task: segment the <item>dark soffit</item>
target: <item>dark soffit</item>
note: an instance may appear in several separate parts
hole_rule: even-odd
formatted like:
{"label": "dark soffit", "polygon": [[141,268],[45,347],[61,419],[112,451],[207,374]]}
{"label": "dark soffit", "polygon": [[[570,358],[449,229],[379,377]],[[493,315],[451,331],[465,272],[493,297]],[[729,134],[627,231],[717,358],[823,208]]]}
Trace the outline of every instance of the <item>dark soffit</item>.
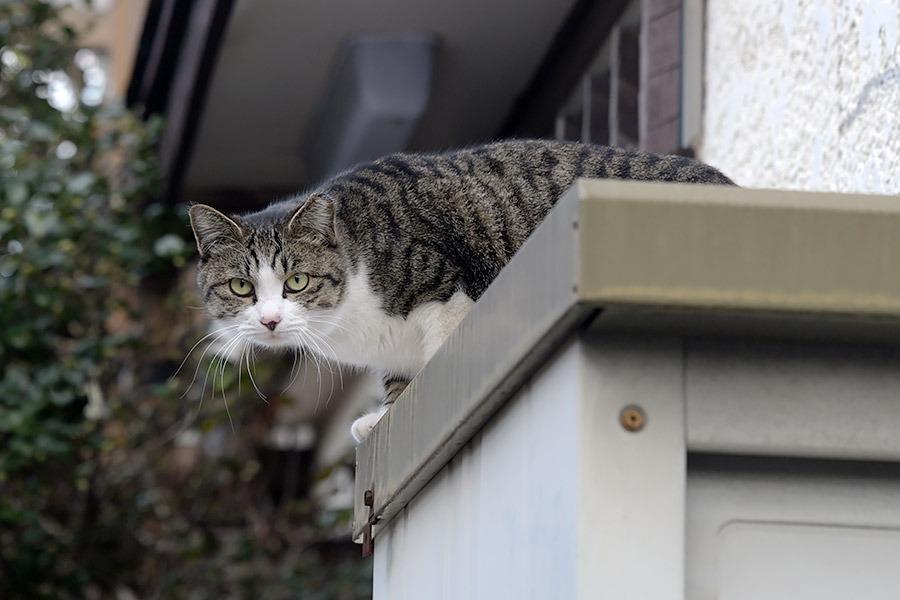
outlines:
{"label": "dark soffit", "polygon": [[163,115],[167,122],[160,142],[159,155],[164,182],[163,199],[170,201],[176,201],[180,194],[184,176],[196,134],[197,124],[205,102],[211,76],[232,8],[234,0],[150,0],[126,97],[127,106],[140,110],[145,118],[155,115]]}

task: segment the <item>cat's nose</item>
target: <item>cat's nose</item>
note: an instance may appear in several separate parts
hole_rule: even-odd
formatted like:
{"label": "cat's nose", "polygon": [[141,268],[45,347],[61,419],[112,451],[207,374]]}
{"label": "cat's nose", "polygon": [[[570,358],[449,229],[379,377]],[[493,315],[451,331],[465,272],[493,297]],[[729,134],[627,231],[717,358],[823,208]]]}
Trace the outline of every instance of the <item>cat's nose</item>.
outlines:
{"label": "cat's nose", "polygon": [[269,318],[265,317],[261,319],[261,323],[271,331],[274,331],[277,325],[281,320],[277,318]]}

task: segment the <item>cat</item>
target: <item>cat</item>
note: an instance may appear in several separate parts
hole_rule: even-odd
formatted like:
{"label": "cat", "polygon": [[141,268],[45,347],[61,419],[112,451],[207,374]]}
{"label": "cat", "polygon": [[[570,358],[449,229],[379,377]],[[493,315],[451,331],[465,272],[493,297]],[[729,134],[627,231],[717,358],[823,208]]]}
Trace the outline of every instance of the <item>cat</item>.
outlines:
{"label": "cat", "polygon": [[734,185],[731,180],[714,168],[686,157],[660,155],[605,146],[538,140],[510,140],[439,154],[397,153],[363,164],[334,176],[310,192],[279,201],[255,213],[231,217],[201,203],[190,207],[190,218],[200,255],[197,281],[209,315],[241,336],[244,342],[268,348],[302,349],[345,364],[377,371],[382,375],[384,392],[380,406],[352,423],[351,432],[357,442],[362,441],[410,380],[424,366],[501,270],[577,177],[585,177]]}

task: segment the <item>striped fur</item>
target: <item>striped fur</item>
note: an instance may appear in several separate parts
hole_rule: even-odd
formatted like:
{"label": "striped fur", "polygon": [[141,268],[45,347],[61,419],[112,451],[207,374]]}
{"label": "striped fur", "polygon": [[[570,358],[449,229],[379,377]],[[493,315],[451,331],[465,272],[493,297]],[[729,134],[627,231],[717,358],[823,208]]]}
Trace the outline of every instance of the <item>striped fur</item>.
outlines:
{"label": "striped fur", "polygon": [[[501,142],[442,154],[395,154],[358,166],[333,177],[309,193],[290,198],[250,215],[227,217],[204,205],[193,206],[190,213],[201,256],[198,281],[211,317],[246,331],[248,342],[269,347],[301,347],[345,363],[376,369],[386,374],[391,402],[398,394],[398,383],[415,375],[576,178],[585,177],[732,185],[730,180],[714,168],[684,157],[657,155],[608,147],[534,140]],[[309,288],[298,294],[279,291],[278,284],[297,272],[310,274]],[[237,276],[257,284],[252,296],[238,297],[230,291],[228,282]],[[352,429],[359,440],[377,420],[383,409],[362,418]],[[259,325],[274,315],[280,322],[274,330]],[[265,286],[267,298],[258,295]]]}

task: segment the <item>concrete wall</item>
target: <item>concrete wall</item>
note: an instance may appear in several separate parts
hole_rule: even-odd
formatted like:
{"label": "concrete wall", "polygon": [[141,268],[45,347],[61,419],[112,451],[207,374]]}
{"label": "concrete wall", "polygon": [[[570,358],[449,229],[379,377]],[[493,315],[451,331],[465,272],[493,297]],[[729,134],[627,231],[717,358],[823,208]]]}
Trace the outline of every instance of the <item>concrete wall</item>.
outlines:
{"label": "concrete wall", "polygon": [[900,194],[900,3],[896,0],[708,0],[706,10],[705,78],[703,132],[699,155],[744,186],[890,194]]}

